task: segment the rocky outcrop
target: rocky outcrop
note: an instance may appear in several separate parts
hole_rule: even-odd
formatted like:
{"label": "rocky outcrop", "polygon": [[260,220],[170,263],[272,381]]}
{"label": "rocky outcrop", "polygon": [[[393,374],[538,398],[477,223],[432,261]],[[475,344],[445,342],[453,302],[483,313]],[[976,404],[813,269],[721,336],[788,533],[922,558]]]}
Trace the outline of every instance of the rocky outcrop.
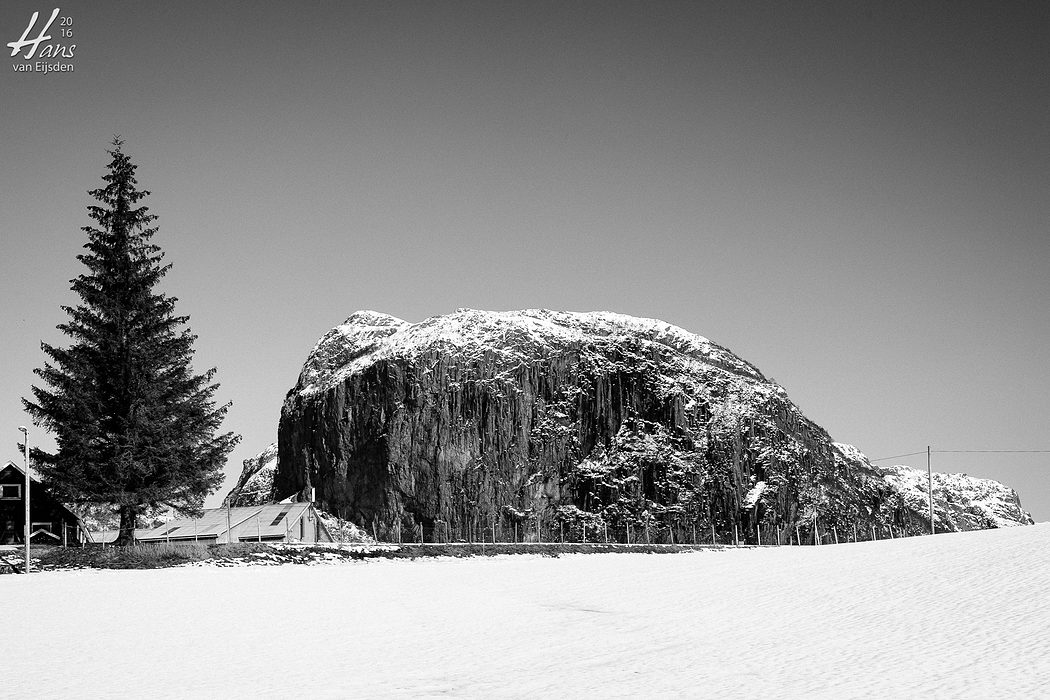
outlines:
{"label": "rocky outcrop", "polygon": [[243,460],[243,466],[242,471],[235,485],[227,495],[224,505],[228,504],[234,507],[261,505],[272,502],[274,473],[277,462],[278,445],[274,442],[257,455],[251,458]]}
{"label": "rocky outcrop", "polygon": [[[937,532],[954,532],[1034,524],[1032,517],[1022,509],[1018,495],[1015,491],[995,480],[970,477],[965,474],[956,474],[932,472],[934,511],[934,526]],[[885,467],[873,466],[862,452],[852,445],[836,443],[836,447],[844,459],[880,474],[891,490],[893,500],[900,505],[899,515],[908,522],[904,531],[929,533],[929,496],[930,476],[927,471],[902,465]]]}
{"label": "rocky outcrop", "polygon": [[607,313],[569,313],[538,310],[495,312],[463,310],[414,324],[371,311],[357,312],[320,339],[284,403],[279,426],[278,459],[270,497],[278,499],[315,490],[322,508],[386,536],[472,539],[495,530],[500,538],[608,537],[622,540],[643,533],[655,540],[680,540],[701,531],[721,540],[771,541],[779,537],[827,538],[854,527],[921,531],[921,519],[908,499],[858,452],[833,443],[827,432],[804,416],[781,388],[753,366],[717,344],[664,322]]}
{"label": "rocky outcrop", "polygon": [[[932,472],[934,511],[934,524],[937,531],[964,531],[1035,524],[1031,515],[1022,509],[1017,492],[995,480],[971,477],[964,474],[951,474]],[[886,468],[885,478],[890,485],[901,492],[909,509],[923,514],[928,524],[929,491],[928,472],[900,465]]]}

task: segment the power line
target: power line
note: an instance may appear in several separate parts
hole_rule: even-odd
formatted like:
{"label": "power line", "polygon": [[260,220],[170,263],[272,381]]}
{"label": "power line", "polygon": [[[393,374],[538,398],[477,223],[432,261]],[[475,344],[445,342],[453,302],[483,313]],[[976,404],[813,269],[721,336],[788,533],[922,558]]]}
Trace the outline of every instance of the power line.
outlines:
{"label": "power line", "polygon": [[[967,453],[1024,453],[1031,454],[1035,453],[1050,454],[1050,450],[932,450],[931,454],[943,454],[950,453],[954,454]],[[874,459],[869,459],[870,462],[876,462],[905,457],[915,456],[928,453],[926,451],[922,451],[912,453],[896,455]]]}
{"label": "power line", "polygon": [[1050,453],[1050,450],[935,450],[934,453]]}
{"label": "power line", "polygon": [[877,460],[868,460],[868,462],[883,462],[886,460],[895,460],[901,457],[915,457],[916,454],[925,454],[927,450],[924,450],[920,452],[909,452],[906,454],[890,454],[889,457],[881,457]]}

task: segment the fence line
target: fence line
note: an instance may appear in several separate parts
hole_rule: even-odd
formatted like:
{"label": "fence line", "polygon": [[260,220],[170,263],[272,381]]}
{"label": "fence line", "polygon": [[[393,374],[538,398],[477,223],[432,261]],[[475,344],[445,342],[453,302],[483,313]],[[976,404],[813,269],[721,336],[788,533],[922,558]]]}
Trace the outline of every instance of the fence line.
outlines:
{"label": "fence line", "polygon": [[558,521],[555,525],[541,519],[505,522],[479,518],[472,522],[454,524],[441,520],[424,523],[382,522],[377,519],[361,529],[369,532],[377,542],[389,544],[415,543],[514,544],[547,543],[720,546],[817,546],[927,535],[916,527],[867,521],[822,521],[818,518],[804,521],[757,521],[748,532],[735,522],[730,525],[699,521],[685,523],[629,522],[618,524],[605,521],[590,523]]}

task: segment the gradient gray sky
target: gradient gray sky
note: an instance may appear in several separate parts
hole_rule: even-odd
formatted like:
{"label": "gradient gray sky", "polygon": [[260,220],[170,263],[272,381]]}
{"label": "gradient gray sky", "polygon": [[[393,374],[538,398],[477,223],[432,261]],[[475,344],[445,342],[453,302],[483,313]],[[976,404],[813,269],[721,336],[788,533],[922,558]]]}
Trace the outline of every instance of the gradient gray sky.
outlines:
{"label": "gradient gray sky", "polygon": [[[198,335],[196,366],[218,366],[222,400],[235,401],[226,425],[244,436],[227,472],[274,440],[281,403],[317,338],[356,309],[371,308],[413,321],[459,308],[609,310],[664,319],[723,344],[780,382],[808,416],[874,458],[926,449],[1050,449],[1050,239],[1050,5],[1043,3],[756,3],[63,2],[77,45],[71,74],[16,73],[5,64],[0,82],[0,325],[3,329],[0,418],[8,459],[16,459],[17,426],[28,421],[20,405],[44,359],[38,342],[65,342],[55,329],[69,303],[89,197],[108,161],[105,150],[114,133],[123,136],[160,227],[157,241],[174,267],[166,286]],[[1037,520],[1050,520],[1049,454],[934,455],[934,468],[999,479],[1015,488]],[[34,10],[46,18],[55,5],[7,0],[0,8],[0,45],[19,39]],[[925,467],[924,456],[897,461]]]}

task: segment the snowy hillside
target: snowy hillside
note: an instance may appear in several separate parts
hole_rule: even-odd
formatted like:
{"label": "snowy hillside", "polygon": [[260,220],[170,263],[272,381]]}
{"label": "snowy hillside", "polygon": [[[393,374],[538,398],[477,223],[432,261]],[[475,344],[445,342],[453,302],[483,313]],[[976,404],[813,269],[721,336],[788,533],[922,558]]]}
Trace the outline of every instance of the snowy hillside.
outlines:
{"label": "snowy hillside", "polygon": [[[315,567],[195,568],[141,571],[87,571],[4,577],[5,592],[14,600],[47,600],[49,605],[12,605],[4,615],[9,638],[23,641],[4,646],[5,677],[0,696],[42,698],[93,697],[466,697],[975,698],[1042,698],[1050,684],[1050,525],[817,547],[785,547],[669,555],[594,555],[381,561]],[[131,664],[83,663],[85,650]],[[292,631],[292,643],[275,642],[277,631]],[[309,601],[307,608],[281,601]]]}
{"label": "snowy hillside", "polygon": [[[948,474],[936,472],[932,473],[935,525],[939,529],[959,531],[1033,524],[1031,516],[1022,509],[1016,492],[998,481],[971,477],[964,474]],[[928,507],[928,472],[906,466],[898,465],[886,468],[886,481],[903,494],[909,506],[920,511]]]}
{"label": "snowy hillside", "polygon": [[[1022,509],[1017,492],[995,480],[970,477],[964,474],[952,474],[933,472],[934,518],[936,530],[952,532],[1033,524],[1031,516]],[[926,524],[924,532],[928,532],[929,478],[926,471],[900,465],[885,467],[874,467],[865,455],[853,445],[835,443],[836,447],[845,459],[877,471],[905,506],[910,518]]]}

